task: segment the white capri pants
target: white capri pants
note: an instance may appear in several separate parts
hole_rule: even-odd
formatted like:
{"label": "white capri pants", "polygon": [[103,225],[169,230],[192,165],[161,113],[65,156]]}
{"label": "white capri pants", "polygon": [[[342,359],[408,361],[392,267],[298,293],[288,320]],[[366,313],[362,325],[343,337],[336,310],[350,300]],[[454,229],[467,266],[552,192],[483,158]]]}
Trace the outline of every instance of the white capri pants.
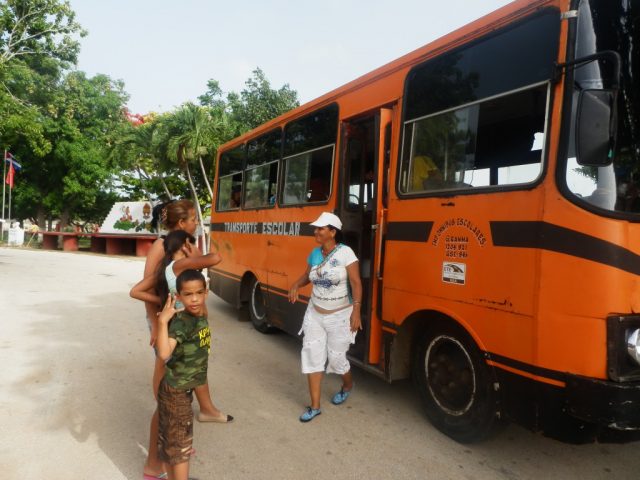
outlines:
{"label": "white capri pants", "polygon": [[322,314],[316,311],[310,302],[305,314],[301,331],[304,335],[301,356],[302,373],[307,374],[325,371],[326,364],[326,373],[334,373],[342,375],[350,371],[350,366],[346,354],[351,344],[355,342],[356,332],[350,332],[350,317],[353,310],[352,306],[331,314]]}

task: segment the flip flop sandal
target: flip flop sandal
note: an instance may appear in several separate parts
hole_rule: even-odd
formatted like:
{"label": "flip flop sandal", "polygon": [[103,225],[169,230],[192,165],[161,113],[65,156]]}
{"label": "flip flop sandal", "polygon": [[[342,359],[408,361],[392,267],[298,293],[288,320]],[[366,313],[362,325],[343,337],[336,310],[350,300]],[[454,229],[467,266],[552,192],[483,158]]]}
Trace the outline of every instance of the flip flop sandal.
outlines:
{"label": "flip flop sandal", "polygon": [[230,415],[225,415],[224,413],[222,417],[216,417],[206,414],[199,412],[197,418],[198,421],[202,423],[208,422],[217,423],[229,423],[233,421],[234,417]]}
{"label": "flip flop sandal", "polygon": [[[143,480],[166,480],[168,477],[167,471],[162,473],[156,476],[147,474],[143,474]],[[188,477],[188,480],[199,480],[195,477]]]}

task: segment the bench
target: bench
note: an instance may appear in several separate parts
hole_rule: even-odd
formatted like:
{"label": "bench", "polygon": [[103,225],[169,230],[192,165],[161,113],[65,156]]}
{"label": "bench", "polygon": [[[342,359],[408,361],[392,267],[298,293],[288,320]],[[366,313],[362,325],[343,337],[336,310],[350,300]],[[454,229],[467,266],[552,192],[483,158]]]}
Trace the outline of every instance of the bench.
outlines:
{"label": "bench", "polygon": [[91,251],[95,253],[105,253],[109,255],[133,255],[141,257],[145,257],[156,239],[158,235],[124,235],[100,233],[91,234]]}
{"label": "bench", "polygon": [[39,231],[43,236],[42,248],[46,250],[54,250],[58,249],[59,239],[62,238],[62,251],[78,251],[78,237],[88,237],[90,240],[90,250],[94,253],[105,253],[109,255],[134,255],[143,257],[146,256],[153,243],[157,239],[157,235],[125,235],[96,233],[92,234],[75,232],[61,232]]}
{"label": "bench", "polygon": [[62,251],[78,251],[78,236],[87,236],[89,235],[75,232],[62,232],[40,231],[39,233],[43,235],[43,239],[42,248],[46,250],[54,250],[58,249],[59,238],[62,238]]}

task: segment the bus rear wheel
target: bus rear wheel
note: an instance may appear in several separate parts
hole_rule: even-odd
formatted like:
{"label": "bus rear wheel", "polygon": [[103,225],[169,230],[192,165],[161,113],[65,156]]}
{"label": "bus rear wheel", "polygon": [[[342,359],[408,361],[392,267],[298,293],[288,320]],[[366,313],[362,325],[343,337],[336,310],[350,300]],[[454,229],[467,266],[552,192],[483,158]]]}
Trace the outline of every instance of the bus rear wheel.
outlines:
{"label": "bus rear wheel", "polygon": [[498,398],[490,370],[475,343],[463,329],[454,325],[442,324],[427,331],[422,337],[418,346],[414,360],[414,376],[428,417],[435,427],[453,439],[461,443],[468,443],[481,440],[487,437],[498,422]]}
{"label": "bus rear wheel", "polygon": [[268,324],[267,311],[263,292],[260,283],[253,277],[250,287],[249,316],[255,329],[262,333],[271,333],[275,329]]}

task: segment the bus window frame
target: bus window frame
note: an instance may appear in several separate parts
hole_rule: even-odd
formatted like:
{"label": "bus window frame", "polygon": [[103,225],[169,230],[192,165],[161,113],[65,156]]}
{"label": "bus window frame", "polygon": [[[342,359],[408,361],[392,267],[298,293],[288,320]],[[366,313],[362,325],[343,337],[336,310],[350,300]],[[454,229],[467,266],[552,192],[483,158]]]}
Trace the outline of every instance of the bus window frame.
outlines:
{"label": "bus window frame", "polygon": [[[215,187],[215,191],[216,201],[211,203],[215,203],[215,211],[212,206],[212,211],[219,212],[221,213],[240,210],[244,200],[244,188],[242,191],[242,196],[240,206],[231,208],[220,209],[218,202],[220,195],[220,184],[222,179],[230,176],[237,175],[239,172],[242,176],[241,185],[242,188],[244,185],[244,171],[246,164],[246,143],[243,142],[227,149],[219,153],[218,157],[218,161],[216,161],[216,175],[215,179],[217,180]],[[220,173],[220,160],[225,154],[239,148],[243,149],[243,156],[241,169],[221,176]]]}
{"label": "bus window frame", "polygon": [[[277,199],[278,208],[287,208],[296,207],[298,208],[306,206],[325,205],[329,203],[333,195],[334,187],[334,176],[336,160],[336,142],[329,144],[291,155],[281,158],[282,165],[281,186],[280,184],[279,195]],[[284,203],[283,198],[286,179],[286,175],[285,171],[286,165],[286,161],[291,158],[299,156],[327,148],[328,147],[332,147],[332,157],[329,190],[327,200],[301,203]]]}
{"label": "bus window frame", "polygon": [[[550,79],[545,81],[535,83],[478,100],[409,120],[403,120],[400,142],[398,146],[398,165],[396,173],[395,185],[396,195],[400,200],[423,198],[445,198],[468,195],[532,190],[538,187],[546,178],[548,171],[548,163],[551,119],[555,96],[555,83]],[[540,173],[534,181],[524,183],[450,189],[444,189],[420,192],[403,192],[401,188],[402,182],[406,125],[423,119],[440,115],[507,96],[539,87],[547,84],[547,94],[543,137],[544,139],[540,157],[541,166]],[[406,95],[403,104],[403,113],[405,110]],[[405,89],[409,76],[405,80]]]}
{"label": "bus window frame", "polygon": [[246,140],[244,144],[245,148],[245,157],[243,165],[243,170],[247,170],[249,163],[249,144],[252,142],[257,141],[263,137],[270,136],[279,130],[280,136],[280,146],[278,155],[277,159],[272,158],[267,161],[258,164],[248,169],[252,169],[263,165],[266,163],[271,163],[274,161],[279,161],[282,157],[283,153],[284,135],[284,130],[280,125],[264,133],[255,136],[250,139]]}
{"label": "bus window frame", "polygon": [[[253,211],[260,210],[271,209],[275,208],[278,203],[278,199],[279,185],[281,173],[281,164],[280,166],[281,159],[275,159],[250,168],[243,170],[243,189],[242,206],[242,210]],[[278,165],[276,184],[275,200],[273,204],[269,204],[265,206],[253,207],[247,207],[245,204],[245,199],[247,175],[245,173],[259,168],[263,168],[270,165],[274,164],[274,163]]]}
{"label": "bus window frame", "polygon": [[[242,170],[218,177],[218,181],[216,195],[219,200],[220,183],[223,179],[228,177],[232,177],[239,174],[242,176],[241,185],[244,186],[244,170]],[[215,211],[222,213],[232,211],[236,211],[240,210],[244,202],[244,187],[242,190],[242,194],[240,206],[232,208],[220,209],[216,200],[216,207]]]}
{"label": "bus window frame", "polygon": [[[243,170],[242,191],[243,193],[241,205],[242,210],[254,211],[274,208],[279,203],[280,179],[282,170],[281,166],[284,144],[284,130],[283,126],[278,126],[266,132],[256,136],[248,140],[244,143],[245,155],[243,166]],[[270,205],[258,207],[245,207],[245,194],[246,190],[245,186],[246,180],[244,173],[263,166],[278,162],[275,199],[274,203]],[[271,135],[278,130],[280,134],[280,147],[277,159],[272,159],[249,168],[247,168],[249,160],[248,149],[250,143],[263,137]]]}

